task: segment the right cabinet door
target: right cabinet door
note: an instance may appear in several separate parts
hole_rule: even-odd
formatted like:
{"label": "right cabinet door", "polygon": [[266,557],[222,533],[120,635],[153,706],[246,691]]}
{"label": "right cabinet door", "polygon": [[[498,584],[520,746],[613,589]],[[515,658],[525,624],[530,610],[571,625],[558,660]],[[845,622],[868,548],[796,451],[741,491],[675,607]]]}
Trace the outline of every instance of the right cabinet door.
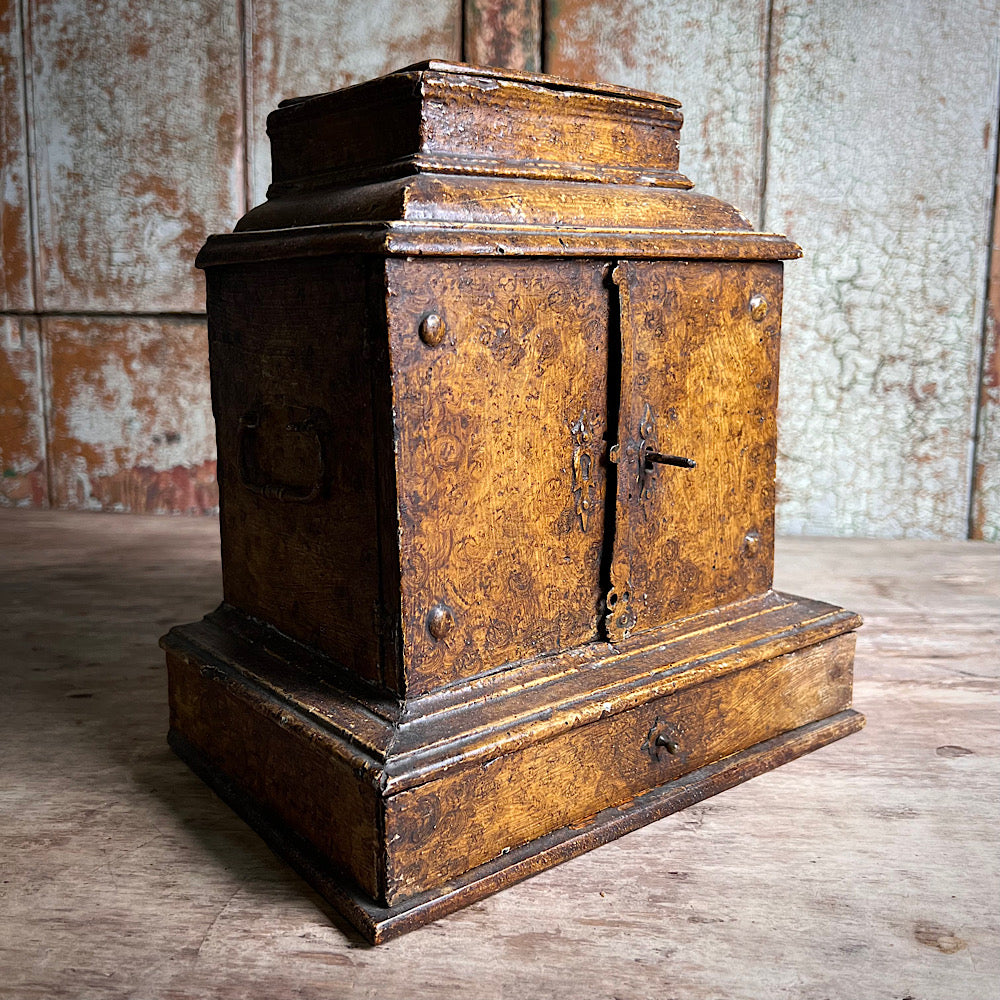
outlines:
{"label": "right cabinet door", "polygon": [[612,641],[690,614],[767,591],[772,581],[777,388],[782,284],[782,263],[621,261],[613,272],[619,300],[621,358],[617,447],[611,451],[617,474],[615,524],[605,625]]}

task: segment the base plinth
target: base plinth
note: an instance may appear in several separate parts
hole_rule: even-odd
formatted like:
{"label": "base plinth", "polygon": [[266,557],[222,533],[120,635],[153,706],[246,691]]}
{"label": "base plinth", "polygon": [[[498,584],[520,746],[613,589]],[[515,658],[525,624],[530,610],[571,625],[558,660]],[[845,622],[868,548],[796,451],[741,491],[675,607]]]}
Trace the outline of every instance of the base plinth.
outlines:
{"label": "base plinth", "polygon": [[314,653],[225,607],[200,622],[172,630],[163,640],[169,671],[172,746],[181,758],[373,943],[384,941],[858,730],[865,719],[850,709],[855,615],[827,605],[773,593],[700,615],[614,647],[600,643],[530,662],[402,705],[342,691],[318,679]]}

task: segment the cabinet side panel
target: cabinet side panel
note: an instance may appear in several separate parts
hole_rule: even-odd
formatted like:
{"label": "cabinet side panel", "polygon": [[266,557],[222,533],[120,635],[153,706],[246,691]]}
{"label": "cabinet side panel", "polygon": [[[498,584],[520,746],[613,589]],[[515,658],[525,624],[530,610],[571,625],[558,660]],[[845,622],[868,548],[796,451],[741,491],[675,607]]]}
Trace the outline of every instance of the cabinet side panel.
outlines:
{"label": "cabinet side panel", "polygon": [[[579,260],[520,260],[514,261],[427,260],[390,262],[388,314],[392,357],[402,581],[403,659],[410,693],[418,693],[533,655],[584,643],[596,635],[605,479],[607,384],[608,297],[602,262]],[[438,316],[443,327],[424,328],[429,316]]]}
{"label": "cabinet side panel", "polygon": [[366,274],[362,262],[323,258],[209,270],[209,328],[214,410],[217,424],[224,593],[226,602],[318,648],[363,679],[381,684],[378,643],[378,552],[370,372],[366,343]]}

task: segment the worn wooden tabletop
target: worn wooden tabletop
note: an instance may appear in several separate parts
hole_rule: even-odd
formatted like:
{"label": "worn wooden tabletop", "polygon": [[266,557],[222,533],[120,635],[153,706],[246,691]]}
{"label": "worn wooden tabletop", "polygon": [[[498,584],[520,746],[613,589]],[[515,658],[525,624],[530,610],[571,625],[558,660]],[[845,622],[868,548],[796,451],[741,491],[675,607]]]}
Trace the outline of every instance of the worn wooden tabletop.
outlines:
{"label": "worn wooden tabletop", "polygon": [[342,997],[709,998],[896,998],[970,1000],[1000,996],[1000,796],[997,783],[1000,608],[1000,548],[977,543],[787,539],[780,542],[777,577],[781,588],[843,604],[867,617],[858,642],[856,705],[869,716],[864,732],[684,811],[378,949],[367,947],[170,753],[165,743],[166,695],[159,634],[210,609],[220,596],[216,520],[0,511],[0,673],[0,996],[18,998]]}

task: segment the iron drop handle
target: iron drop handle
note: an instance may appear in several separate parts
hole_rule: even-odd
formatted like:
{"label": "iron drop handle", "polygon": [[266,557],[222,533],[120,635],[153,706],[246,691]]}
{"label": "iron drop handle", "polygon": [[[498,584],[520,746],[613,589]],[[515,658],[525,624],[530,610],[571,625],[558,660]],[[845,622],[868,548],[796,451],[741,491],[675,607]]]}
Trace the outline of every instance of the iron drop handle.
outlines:
{"label": "iron drop handle", "polygon": [[251,411],[242,415],[239,426],[237,446],[239,478],[243,486],[250,491],[266,498],[287,502],[310,503],[319,497],[326,475],[324,448],[318,421],[314,418],[286,423],[286,432],[307,435],[314,441],[316,454],[315,475],[312,484],[304,486],[268,481],[264,479],[254,459],[255,449],[253,444],[260,426],[260,418],[258,413]]}

